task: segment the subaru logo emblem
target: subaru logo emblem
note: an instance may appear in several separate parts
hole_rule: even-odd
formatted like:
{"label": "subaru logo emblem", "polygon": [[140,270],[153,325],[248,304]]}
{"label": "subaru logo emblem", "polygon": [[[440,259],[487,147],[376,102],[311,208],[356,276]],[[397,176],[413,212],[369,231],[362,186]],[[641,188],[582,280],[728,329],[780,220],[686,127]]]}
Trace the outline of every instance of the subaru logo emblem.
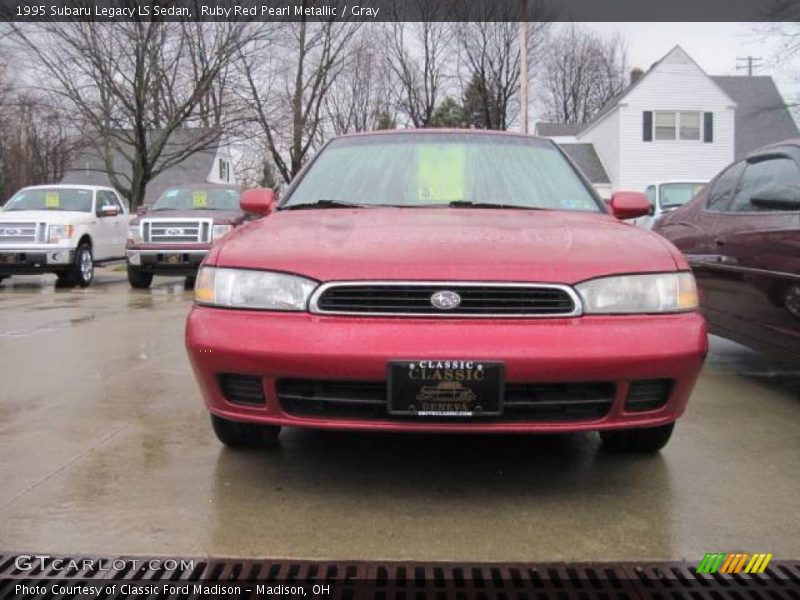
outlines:
{"label": "subaru logo emblem", "polygon": [[452,291],[445,290],[443,291],[438,291],[433,294],[430,299],[431,304],[436,308],[443,310],[451,310],[457,308],[461,303],[461,298],[459,294]]}
{"label": "subaru logo emblem", "polygon": [[15,228],[6,228],[2,230],[0,230],[3,236],[16,236],[20,234],[20,230]]}
{"label": "subaru logo emblem", "polygon": [[179,236],[184,234],[184,230],[181,228],[169,228],[165,230],[166,235],[175,236]]}

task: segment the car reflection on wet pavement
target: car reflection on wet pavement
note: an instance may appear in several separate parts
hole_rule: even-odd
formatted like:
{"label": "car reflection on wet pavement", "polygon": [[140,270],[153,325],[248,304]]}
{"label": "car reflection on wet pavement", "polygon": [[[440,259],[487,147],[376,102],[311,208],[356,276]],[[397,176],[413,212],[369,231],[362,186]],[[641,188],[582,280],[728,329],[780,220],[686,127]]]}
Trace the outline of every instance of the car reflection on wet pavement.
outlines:
{"label": "car reflection on wet pavement", "polygon": [[6,279],[0,286],[0,547],[16,550],[83,553],[219,555],[354,559],[483,560],[611,560],[700,558],[706,551],[748,549],[772,552],[777,559],[800,556],[797,499],[800,495],[800,368],[784,365],[733,343],[713,337],[708,361],[674,439],[661,454],[650,458],[601,453],[596,435],[534,436],[377,435],[287,429],[276,449],[236,452],[223,448],[213,437],[183,348],[183,326],[192,297],[180,278],[159,280],[151,290],[129,290],[123,271],[99,269],[95,286],[84,290],[57,290],[51,276]]}

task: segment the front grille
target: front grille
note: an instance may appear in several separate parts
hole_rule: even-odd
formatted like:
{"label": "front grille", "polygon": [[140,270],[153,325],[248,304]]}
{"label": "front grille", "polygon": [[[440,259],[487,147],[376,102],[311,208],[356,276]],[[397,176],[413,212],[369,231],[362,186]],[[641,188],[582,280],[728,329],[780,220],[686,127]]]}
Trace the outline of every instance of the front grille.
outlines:
{"label": "front grille", "polygon": [[[573,316],[580,313],[580,306],[574,294],[568,287],[554,284],[509,284],[487,283],[422,282],[337,282],[323,285],[311,300],[312,312],[336,314],[452,316],[525,316],[554,317]],[[448,310],[434,306],[432,298],[436,292],[456,292],[461,301],[459,305]]]}
{"label": "front grille", "polygon": [[[469,419],[484,422],[568,422],[597,420],[608,414],[614,400],[615,384],[608,382],[588,383],[539,383],[523,384],[509,383],[505,385],[504,413],[500,416]],[[307,417],[398,421],[407,420],[419,420],[423,418],[389,415],[387,408],[387,391],[385,382],[354,382],[284,379],[277,382],[277,393],[279,401],[284,411],[295,416]],[[449,420],[424,418],[426,422]]]}
{"label": "front grille", "polygon": [[218,378],[221,390],[226,400],[233,403],[251,405],[263,405],[265,402],[262,380],[257,376],[232,374],[220,374]]}
{"label": "front grille", "polygon": [[142,222],[142,237],[144,242],[151,243],[210,243],[211,237],[212,220],[208,219],[194,220],[162,219],[147,219]]}
{"label": "front grille", "polygon": [[625,410],[632,412],[641,412],[659,409],[665,405],[668,399],[672,386],[672,380],[668,379],[654,379],[652,380],[640,380],[631,382],[626,400]]}
{"label": "front grille", "polygon": [[21,222],[19,223],[11,222],[0,223],[0,244],[25,243],[29,243],[44,242],[44,232],[45,227],[44,223],[28,222]]}

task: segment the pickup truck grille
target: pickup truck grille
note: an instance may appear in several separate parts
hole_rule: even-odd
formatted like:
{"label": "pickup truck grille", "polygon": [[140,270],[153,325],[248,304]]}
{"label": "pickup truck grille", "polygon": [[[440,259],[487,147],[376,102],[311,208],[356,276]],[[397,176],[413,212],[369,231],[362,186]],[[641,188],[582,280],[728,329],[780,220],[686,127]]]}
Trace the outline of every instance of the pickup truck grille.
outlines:
{"label": "pickup truck grille", "polygon": [[171,219],[147,219],[142,221],[142,233],[143,241],[147,243],[170,243],[185,244],[211,243],[212,219],[191,220]]}
{"label": "pickup truck grille", "polygon": [[44,242],[46,234],[46,226],[44,223],[30,222],[0,222],[0,244],[25,243],[31,243]]}
{"label": "pickup truck grille", "polygon": [[[311,312],[335,314],[388,315],[410,315],[444,317],[452,316],[499,317],[556,317],[575,316],[581,313],[581,306],[574,292],[566,286],[554,284],[524,284],[437,282],[336,282],[323,285],[311,300]],[[457,305],[449,308],[437,307],[434,296],[439,292],[448,292],[445,300],[453,298],[453,293],[457,295]]]}

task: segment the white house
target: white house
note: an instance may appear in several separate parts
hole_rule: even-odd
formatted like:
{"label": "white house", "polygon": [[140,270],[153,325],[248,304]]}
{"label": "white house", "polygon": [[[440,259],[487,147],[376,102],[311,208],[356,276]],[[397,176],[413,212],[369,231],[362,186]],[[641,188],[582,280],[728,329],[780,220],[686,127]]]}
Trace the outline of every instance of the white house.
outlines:
{"label": "white house", "polygon": [[[535,133],[556,140],[584,171],[601,194],[605,196],[616,190],[644,190],[649,183],[662,180],[708,181],[728,164],[761,146],[799,136],[797,127],[771,77],[709,77],[681,47],[676,46],[646,72],[633,81],[623,92],[608,102],[589,123],[579,127],[558,123],[538,123]],[[581,160],[590,154],[586,146],[592,148],[604,172],[599,172],[590,155],[586,165]],[[577,155],[574,147],[584,148]]]}

